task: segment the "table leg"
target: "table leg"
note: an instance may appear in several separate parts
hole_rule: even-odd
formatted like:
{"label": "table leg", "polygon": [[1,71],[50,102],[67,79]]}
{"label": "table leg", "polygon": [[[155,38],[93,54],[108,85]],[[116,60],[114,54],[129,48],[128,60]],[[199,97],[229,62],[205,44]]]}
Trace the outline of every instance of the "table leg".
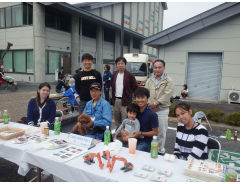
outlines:
{"label": "table leg", "polygon": [[36,180],[37,182],[41,182],[41,172],[42,170],[41,169],[37,167],[37,176]]}
{"label": "table leg", "polygon": [[22,182],[27,182],[26,177],[24,176],[22,176]]}

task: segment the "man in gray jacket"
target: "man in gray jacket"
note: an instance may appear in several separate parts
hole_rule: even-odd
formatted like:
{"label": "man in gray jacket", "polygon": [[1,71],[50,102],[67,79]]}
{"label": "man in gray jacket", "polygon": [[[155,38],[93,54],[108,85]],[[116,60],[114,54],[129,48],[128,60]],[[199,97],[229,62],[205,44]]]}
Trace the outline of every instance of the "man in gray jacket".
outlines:
{"label": "man in gray jacket", "polygon": [[168,127],[168,118],[170,102],[170,99],[172,95],[174,89],[174,85],[172,79],[168,77],[166,73],[164,73],[165,69],[165,62],[162,60],[157,59],[154,63],[154,75],[148,79],[145,85],[145,89],[146,87],[150,92],[150,97],[148,100],[148,106],[154,110],[157,113],[158,117],[159,124],[158,133],[158,139],[157,137],[159,147],[158,150],[159,154],[164,155],[165,151],[166,132]]}

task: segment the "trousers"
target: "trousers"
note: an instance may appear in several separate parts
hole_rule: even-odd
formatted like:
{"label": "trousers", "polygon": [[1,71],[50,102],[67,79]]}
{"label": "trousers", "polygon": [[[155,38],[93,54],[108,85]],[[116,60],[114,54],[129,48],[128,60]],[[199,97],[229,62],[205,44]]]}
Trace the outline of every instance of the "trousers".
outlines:
{"label": "trousers", "polygon": [[159,127],[158,128],[158,134],[157,138],[158,144],[158,151],[159,153],[163,153],[165,152],[165,148],[166,134],[168,127],[168,120],[169,108],[162,110],[156,112],[158,116]]}

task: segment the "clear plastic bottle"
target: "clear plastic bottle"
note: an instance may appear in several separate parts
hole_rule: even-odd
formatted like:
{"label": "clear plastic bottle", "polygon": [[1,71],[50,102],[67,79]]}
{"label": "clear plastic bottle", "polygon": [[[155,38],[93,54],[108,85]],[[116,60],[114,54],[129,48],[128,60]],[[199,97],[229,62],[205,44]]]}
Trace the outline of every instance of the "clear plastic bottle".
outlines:
{"label": "clear plastic bottle", "polygon": [[227,170],[225,174],[225,182],[236,182],[237,180],[237,173],[234,168],[234,163],[229,163],[228,169]]}
{"label": "clear plastic bottle", "polygon": [[3,122],[4,124],[8,124],[9,123],[9,119],[8,110],[4,110],[3,117]]}
{"label": "clear plastic bottle", "polygon": [[59,135],[60,133],[61,127],[61,123],[58,117],[55,118],[54,129],[54,133],[55,135]]}
{"label": "clear plastic bottle", "polygon": [[110,143],[111,139],[111,133],[109,129],[109,126],[106,126],[106,129],[104,133],[104,145],[108,145]]}
{"label": "clear plastic bottle", "polygon": [[151,158],[157,158],[158,156],[158,147],[157,136],[153,136],[153,139],[151,143]]}
{"label": "clear plastic bottle", "polygon": [[236,130],[234,133],[234,141],[237,141],[238,132]]}

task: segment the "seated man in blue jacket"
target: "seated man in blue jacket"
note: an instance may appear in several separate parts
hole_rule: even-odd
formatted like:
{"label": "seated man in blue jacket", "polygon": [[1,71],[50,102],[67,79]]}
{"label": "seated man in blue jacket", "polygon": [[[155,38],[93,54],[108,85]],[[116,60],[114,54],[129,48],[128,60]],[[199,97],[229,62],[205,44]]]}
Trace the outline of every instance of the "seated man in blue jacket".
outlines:
{"label": "seated man in blue jacket", "polygon": [[104,136],[104,132],[106,128],[106,126],[111,126],[112,122],[112,112],[110,104],[105,100],[101,97],[101,86],[99,83],[95,82],[90,85],[90,95],[92,99],[93,100],[88,101],[84,109],[83,113],[84,113],[90,116],[92,120],[94,125],[91,128],[90,126],[91,132],[91,133],[86,135],[86,136],[97,139],[103,140]]}

